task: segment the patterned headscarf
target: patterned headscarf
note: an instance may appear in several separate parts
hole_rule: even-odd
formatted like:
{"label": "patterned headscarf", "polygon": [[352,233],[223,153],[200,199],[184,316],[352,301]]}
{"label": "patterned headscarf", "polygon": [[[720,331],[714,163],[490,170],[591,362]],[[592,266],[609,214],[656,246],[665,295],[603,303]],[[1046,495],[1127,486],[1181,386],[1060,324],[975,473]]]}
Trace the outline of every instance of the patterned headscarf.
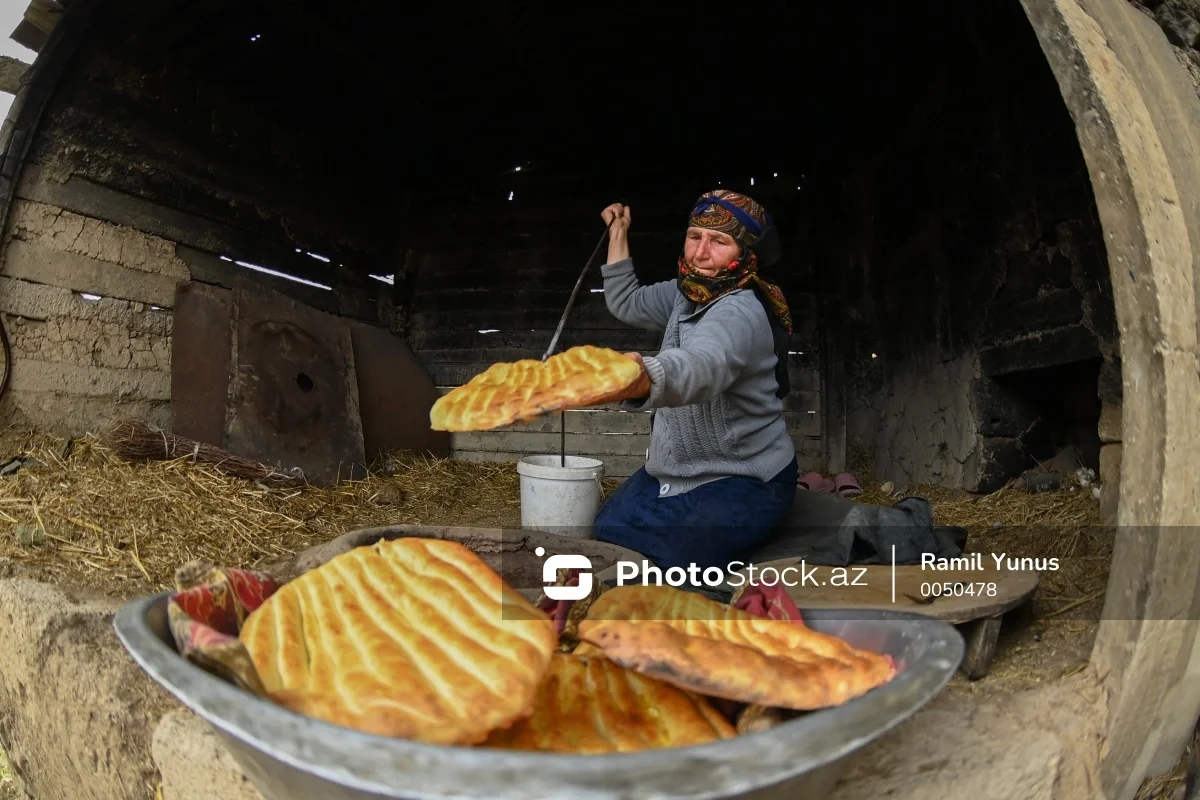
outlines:
{"label": "patterned headscarf", "polygon": [[698,227],[726,233],[742,245],[742,256],[730,264],[725,271],[715,276],[706,276],[687,263],[683,254],[678,258],[680,291],[693,302],[704,305],[731,291],[753,284],[762,291],[776,315],[789,334],[793,332],[790,310],[781,289],[758,275],[758,260],[752,248],[763,236],[770,224],[770,219],[762,206],[747,196],[728,190],[715,190],[702,195],[694,206],[689,218],[689,227]]}

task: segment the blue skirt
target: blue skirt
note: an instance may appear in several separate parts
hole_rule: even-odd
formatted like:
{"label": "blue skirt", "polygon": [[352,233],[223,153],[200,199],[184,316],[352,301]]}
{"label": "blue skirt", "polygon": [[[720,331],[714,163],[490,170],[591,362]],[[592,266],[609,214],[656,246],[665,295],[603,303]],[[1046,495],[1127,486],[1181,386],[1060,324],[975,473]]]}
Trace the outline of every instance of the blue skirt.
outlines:
{"label": "blue skirt", "polygon": [[768,482],[749,477],[735,476],[712,481],[677,496],[660,497],[658,481],[641,468],[621,485],[603,504],[593,522],[596,540],[625,547],[642,554],[655,565],[664,570],[676,566],[685,568],[694,563],[702,569],[711,566],[724,569],[732,560],[746,561],[786,520],[795,498],[798,474],[797,461],[793,461]]}

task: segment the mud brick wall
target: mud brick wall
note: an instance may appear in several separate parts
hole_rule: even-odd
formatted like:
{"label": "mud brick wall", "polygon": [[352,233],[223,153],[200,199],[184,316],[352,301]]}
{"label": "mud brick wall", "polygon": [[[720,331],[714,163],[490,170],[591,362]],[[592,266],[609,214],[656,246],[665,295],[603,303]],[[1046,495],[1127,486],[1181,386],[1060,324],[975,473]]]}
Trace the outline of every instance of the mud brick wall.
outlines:
{"label": "mud brick wall", "polygon": [[0,275],[0,310],[10,337],[13,360],[10,390],[2,410],[9,422],[70,435],[99,428],[115,416],[133,413],[159,425],[170,425],[171,309],[176,281],[189,279],[188,266],[176,257],[174,243],[132,229],[75,214],[47,204],[19,200],[13,205],[7,229]]}
{"label": "mud brick wall", "polygon": [[[372,239],[364,230],[380,230],[321,180],[353,180],[297,155],[321,149],[303,130],[285,130],[253,113],[254,101],[211,72],[221,61],[176,49],[174,58],[164,59],[164,48],[171,48],[149,12],[97,27],[68,66],[34,136],[5,226],[0,257],[0,308],[13,350],[12,381],[0,410],[5,422],[67,435],[94,432],[119,415],[134,414],[158,425],[171,426],[171,348],[176,284],[190,279],[228,288],[242,275],[323,311],[387,327],[393,326],[392,285],[369,275],[389,276],[402,251],[393,236]],[[250,269],[246,263],[284,273],[309,284]]]}

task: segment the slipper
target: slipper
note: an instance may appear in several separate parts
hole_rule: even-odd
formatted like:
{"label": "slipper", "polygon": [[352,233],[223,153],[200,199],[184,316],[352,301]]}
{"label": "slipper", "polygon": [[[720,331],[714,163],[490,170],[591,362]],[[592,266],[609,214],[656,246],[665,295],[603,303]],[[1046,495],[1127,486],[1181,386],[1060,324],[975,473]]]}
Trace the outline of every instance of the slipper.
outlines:
{"label": "slipper", "polygon": [[863,491],[852,474],[845,472],[841,472],[834,479],[834,487],[837,494],[844,498],[851,498],[861,495]]}
{"label": "slipper", "polygon": [[797,486],[808,491],[823,493],[831,493],[834,489],[834,483],[817,472],[813,471],[805,474],[798,479]]}

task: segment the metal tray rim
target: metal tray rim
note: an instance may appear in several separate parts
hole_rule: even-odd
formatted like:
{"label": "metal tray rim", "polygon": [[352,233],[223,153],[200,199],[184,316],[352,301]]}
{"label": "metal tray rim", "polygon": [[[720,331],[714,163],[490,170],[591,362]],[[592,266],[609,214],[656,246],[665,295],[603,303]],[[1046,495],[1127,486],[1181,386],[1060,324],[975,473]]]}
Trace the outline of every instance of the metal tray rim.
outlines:
{"label": "metal tray rim", "polygon": [[184,660],[152,632],[145,618],[154,606],[166,604],[170,591],[128,601],[113,618],[116,635],[134,660],[156,683],[225,736],[299,771],[345,787],[386,797],[404,785],[407,797],[433,799],[479,797],[464,786],[466,773],[477,786],[506,786],[509,790],[493,792],[493,797],[529,797],[551,785],[590,793],[601,791],[614,779],[645,777],[647,772],[703,774],[703,792],[678,792],[669,796],[694,800],[724,797],[774,785],[838,762],[906,721],[942,691],[961,663],[966,648],[962,636],[948,623],[905,612],[816,610],[803,612],[814,620],[862,618],[865,622],[919,625],[930,639],[924,656],[888,684],[840,706],[810,714],[765,731],[698,746],[606,755],[572,755],[444,746],[371,735],[309,718],[251,695]]}

